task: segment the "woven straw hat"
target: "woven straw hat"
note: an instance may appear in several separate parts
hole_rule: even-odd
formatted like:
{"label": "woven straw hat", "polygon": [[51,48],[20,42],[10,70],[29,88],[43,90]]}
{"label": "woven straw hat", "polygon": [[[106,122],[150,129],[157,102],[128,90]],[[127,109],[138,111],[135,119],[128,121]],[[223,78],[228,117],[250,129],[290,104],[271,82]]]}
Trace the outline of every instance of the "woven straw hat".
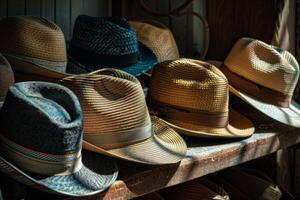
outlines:
{"label": "woven straw hat", "polygon": [[14,84],[14,74],[10,65],[7,60],[4,56],[0,54],[0,105],[4,100],[9,87]]}
{"label": "woven straw hat", "polygon": [[[20,182],[35,188],[52,193],[73,196],[89,196],[100,192],[106,189],[116,180],[118,172],[116,164],[112,159],[98,155],[81,154],[82,142],[82,136],[83,122],[81,108],[77,97],[67,88],[57,84],[44,82],[23,82],[12,85],[9,89],[0,112],[0,171],[6,174]],[[91,161],[97,163],[97,165],[91,165]]]}
{"label": "woven straw hat", "polygon": [[160,119],[156,117],[150,117],[141,85],[135,77],[125,72],[114,69],[103,69],[87,75],[80,75],[68,77],[62,80],[61,84],[66,86],[73,90],[80,100],[84,115],[84,137],[83,148],[100,153],[136,162],[151,164],[166,164],[179,162],[185,155],[187,146],[184,141],[174,130],[170,128]]}
{"label": "woven straw hat", "polygon": [[[232,168],[225,170],[220,173],[221,175],[229,184],[233,186],[239,191],[245,195],[249,199],[254,199],[275,200],[280,200],[283,194],[279,187],[274,184],[273,180],[269,177],[263,172],[258,170],[245,168],[246,169],[240,168]],[[254,187],[249,187],[250,185]]]}
{"label": "woven straw hat", "polygon": [[148,47],[148,48],[152,50],[158,59],[159,62],[161,62],[169,60],[174,60],[180,58],[178,48],[173,35],[169,28],[159,22],[147,20],[142,20],[144,21],[129,21],[130,24],[136,32],[138,40]]}
{"label": "woven straw hat", "polygon": [[154,69],[150,85],[150,102],[151,106],[158,116],[165,120],[169,125],[180,133],[198,137],[221,138],[239,138],[251,136],[254,131],[254,127],[251,121],[239,113],[229,108],[228,104],[229,98],[228,83],[226,77],[214,66],[205,62],[184,58],[173,61],[169,61],[158,64]]}
{"label": "woven straw hat", "polygon": [[185,183],[168,188],[161,191],[160,193],[164,198],[166,200],[228,200],[230,199],[228,195],[225,190],[212,182],[208,181],[205,182],[209,183],[209,185],[196,181],[190,181]]}
{"label": "woven straw hat", "polygon": [[236,42],[220,69],[225,74],[229,81],[231,91],[240,98],[275,120],[290,126],[296,127],[300,127],[300,107],[292,98],[294,90],[298,81],[299,73],[299,66],[293,55],[286,51],[267,44],[261,41],[248,38],[242,38]]}
{"label": "woven straw hat", "polygon": [[19,76],[21,76],[20,81],[27,80],[48,80],[59,79],[71,75],[66,73],[67,60],[65,40],[63,33],[59,27],[59,26],[52,22],[40,17],[24,16],[19,16],[15,17],[11,17],[0,19],[0,51],[8,60],[16,74],[16,81],[19,82]]}
{"label": "woven straw hat", "polygon": [[69,48],[69,54],[70,60],[80,66],[83,71],[89,72],[104,68],[111,67],[120,69],[129,73],[135,76],[138,76],[152,68],[157,62],[157,58],[153,52],[144,44],[140,41],[138,41],[136,34],[128,22],[125,18],[109,17],[95,17],[82,15],[77,18],[74,26],[73,35]]}

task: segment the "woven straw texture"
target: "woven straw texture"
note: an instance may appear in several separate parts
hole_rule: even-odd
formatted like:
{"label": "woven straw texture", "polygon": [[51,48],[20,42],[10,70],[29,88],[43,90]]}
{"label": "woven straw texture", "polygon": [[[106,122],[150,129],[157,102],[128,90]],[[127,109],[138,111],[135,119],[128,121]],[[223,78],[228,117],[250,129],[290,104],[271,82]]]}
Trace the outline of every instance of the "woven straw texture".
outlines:
{"label": "woven straw texture", "polygon": [[[114,69],[103,69],[87,75],[82,75],[74,76],[63,79],[61,83],[73,90],[80,100],[84,115],[84,148],[94,151],[129,160],[150,164],[159,164],[174,163],[179,161],[184,157],[186,150],[186,145],[183,139],[174,131],[168,127],[164,123],[159,120],[152,120],[154,135],[143,138],[144,140],[133,141],[131,140],[117,145],[109,143],[95,145],[95,140],[100,140],[96,138],[108,134],[115,138],[121,137],[120,133],[129,132],[151,125],[151,121],[145,100],[144,94],[141,85],[135,77],[127,73]],[[94,139],[86,139],[91,136],[94,136]]]}
{"label": "woven straw texture", "polygon": [[[161,63],[154,69],[150,85],[150,103],[154,102],[158,102],[158,106],[153,107],[157,112],[159,116],[163,118],[170,125],[178,131],[182,133],[194,136],[205,137],[245,137],[250,135],[254,132],[253,124],[247,119],[238,113],[232,110],[229,112],[228,106],[229,98],[228,82],[225,76],[216,67],[205,62],[189,59],[178,59],[178,60]],[[201,114],[208,117],[215,114],[220,114],[225,118],[229,118],[229,124],[219,127],[212,125],[201,124],[201,119],[188,119],[192,112],[194,115]],[[180,115],[186,115],[186,117],[174,117],[174,115],[170,114],[170,109],[175,110],[175,114],[181,113]],[[234,121],[239,119],[239,122]]]}
{"label": "woven straw texture", "polygon": [[34,63],[38,63],[46,66],[49,65],[49,68],[54,68],[60,71],[64,71],[67,63],[65,40],[63,33],[59,27],[55,24],[43,18],[37,17],[23,16],[18,17],[14,17],[4,18],[0,20],[0,51],[5,55],[9,54],[17,58],[21,58],[29,62]]}
{"label": "woven straw texture", "polygon": [[293,56],[288,52],[277,48],[267,44],[261,41],[248,38],[242,38],[237,41],[231,50],[224,63],[231,71],[247,79],[267,88],[286,94],[292,95],[298,80],[299,74],[299,66],[297,62]]}
{"label": "woven straw texture", "polygon": [[[0,161],[1,171],[26,184],[31,185],[39,184],[37,188],[62,194],[73,196],[82,196],[91,195],[102,191],[111,185],[116,178],[117,174],[114,164],[110,159],[104,166],[110,165],[112,172],[106,175],[98,174],[94,172],[82,165],[81,160],[82,128],[82,114],[79,102],[76,96],[67,88],[57,84],[42,82],[25,82],[18,83],[10,87],[0,112],[1,140],[0,139],[1,152]],[[41,179],[37,179],[35,175],[29,176],[25,171],[40,175],[45,178]],[[106,159],[99,159],[100,163]]]}
{"label": "woven straw texture", "polygon": [[[76,20],[73,32],[73,36],[70,44],[69,53],[73,60],[81,64],[81,68],[87,72],[89,72],[103,68],[112,67],[121,69],[133,75],[138,76],[150,69],[157,63],[157,59],[154,53],[150,49],[140,42],[138,40],[135,32],[125,18],[101,17],[93,17],[84,15],[80,15]],[[137,54],[135,59],[128,62],[128,58],[135,54]],[[121,61],[120,57],[125,58]]]}
{"label": "woven straw texture", "polygon": [[0,54],[0,101],[3,101],[7,93],[9,87],[14,84],[14,74],[12,70],[11,66],[8,62],[5,57]]}
{"label": "woven straw texture", "polygon": [[218,188],[216,189],[218,190],[214,190],[202,183],[200,183],[196,181],[191,181],[186,183],[171,187],[161,191],[162,196],[167,200],[187,200],[185,199],[192,200],[228,200],[230,199],[226,192],[221,188],[219,186],[215,186],[214,189]]}
{"label": "woven straw texture", "polygon": [[[219,66],[221,70],[230,69],[226,71],[234,72],[231,74],[237,74],[245,80],[254,83],[255,87],[256,93],[240,88],[241,85],[233,84],[233,80],[229,78],[230,87],[230,91],[237,96],[257,109],[264,113],[268,116],[284,124],[295,127],[300,127],[300,106],[292,98],[295,87],[299,77],[299,66],[293,55],[286,51],[269,45],[257,40],[246,38],[241,38],[235,44],[224,62],[225,66],[222,66],[222,62],[215,62],[215,64]],[[276,104],[276,99],[283,95],[286,95],[286,100],[285,105]],[[265,92],[261,88],[269,89],[271,95],[273,92],[273,97],[264,98]]]}
{"label": "woven straw texture", "polygon": [[173,35],[171,31],[165,26],[157,22],[153,21],[129,21],[130,25],[132,26],[136,33],[139,41],[141,42],[154,52],[154,53],[158,59],[159,62],[161,62],[169,60],[174,60],[180,58],[178,48]]}

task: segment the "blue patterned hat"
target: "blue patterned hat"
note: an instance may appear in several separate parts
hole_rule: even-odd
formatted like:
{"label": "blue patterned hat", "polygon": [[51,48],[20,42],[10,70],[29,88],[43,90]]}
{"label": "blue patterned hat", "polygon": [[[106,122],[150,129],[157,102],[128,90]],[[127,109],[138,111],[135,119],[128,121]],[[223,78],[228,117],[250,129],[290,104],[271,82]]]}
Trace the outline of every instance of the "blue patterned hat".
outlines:
{"label": "blue patterned hat", "polygon": [[[0,111],[0,171],[25,184],[44,191],[72,196],[86,196],[95,194],[106,189],[116,180],[117,174],[117,166],[111,158],[87,155],[81,153],[83,123],[81,107],[76,96],[68,89],[55,83],[37,82],[22,82],[11,86],[8,92],[3,105]],[[86,158],[91,158],[96,167],[90,166],[90,161]],[[86,162],[89,168],[84,165]]]}
{"label": "blue patterned hat", "polygon": [[[135,76],[138,76],[152,68],[158,61],[157,57],[155,55],[150,49],[140,42],[138,40],[136,34],[125,18],[101,17],[93,17],[84,15],[80,15],[76,20],[73,33],[73,37],[69,46],[69,60],[77,65],[79,65],[82,71],[76,73],[88,72],[107,67],[111,67],[118,68]],[[77,72],[71,71],[69,73],[75,73]],[[75,69],[70,67],[70,70]]]}

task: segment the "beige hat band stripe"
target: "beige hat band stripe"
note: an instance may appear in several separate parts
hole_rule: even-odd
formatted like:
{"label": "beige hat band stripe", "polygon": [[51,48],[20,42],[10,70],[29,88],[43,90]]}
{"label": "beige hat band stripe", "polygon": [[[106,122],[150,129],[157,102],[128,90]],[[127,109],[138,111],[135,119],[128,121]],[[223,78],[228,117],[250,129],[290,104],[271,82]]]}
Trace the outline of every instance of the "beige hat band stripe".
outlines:
{"label": "beige hat band stripe", "polygon": [[[58,161],[50,161],[39,159],[35,157],[26,155],[19,151],[18,151],[7,144],[2,140],[0,140],[0,145],[3,155],[14,164],[17,166],[22,166],[22,169],[28,171],[39,174],[46,175],[54,175],[61,176],[70,175],[78,171],[82,168],[81,154],[75,158],[75,160],[62,161],[56,162]],[[34,155],[37,152],[33,152]]]}
{"label": "beige hat band stripe", "polygon": [[229,81],[230,85],[252,96],[257,98],[266,103],[282,107],[289,107],[290,104],[292,99],[292,95],[284,94],[280,92],[264,87],[244,78],[238,75],[231,71],[224,65],[220,67],[220,70],[225,74]]}
{"label": "beige hat band stripe", "polygon": [[44,66],[46,66],[52,69],[53,70],[63,73],[65,73],[67,64],[67,62],[65,61],[60,62],[54,61],[43,60],[41,59],[30,57],[20,55],[6,54],[2,54],[8,57],[21,60],[26,62],[33,63],[37,65]]}
{"label": "beige hat band stripe", "polygon": [[212,127],[217,128],[223,128],[227,126],[228,124],[228,120],[229,116],[228,112],[215,112],[211,113],[203,112],[194,112],[172,107],[163,103],[153,100],[151,100],[151,104],[156,111],[158,112],[158,116],[159,116],[164,119],[178,120],[178,121],[196,124],[200,126]]}
{"label": "beige hat band stripe", "polygon": [[151,124],[148,125],[143,127],[141,127],[130,130],[120,132],[116,133],[104,134],[97,134],[85,133],[84,136],[84,140],[94,145],[105,148],[116,148],[125,145],[136,143],[145,140],[149,138],[153,135],[153,128]]}

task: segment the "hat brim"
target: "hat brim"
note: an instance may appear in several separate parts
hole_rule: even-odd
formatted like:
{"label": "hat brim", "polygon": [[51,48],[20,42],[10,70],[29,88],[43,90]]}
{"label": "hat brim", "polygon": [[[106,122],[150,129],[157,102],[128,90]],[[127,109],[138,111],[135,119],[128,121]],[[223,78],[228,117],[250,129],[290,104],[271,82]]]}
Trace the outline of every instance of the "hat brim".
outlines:
{"label": "hat brim", "polygon": [[153,136],[141,142],[114,149],[106,150],[95,145],[90,142],[83,140],[83,148],[88,150],[122,159],[145,164],[153,164],[157,165],[178,163],[180,161],[185,157],[187,148],[185,141],[174,130],[169,127],[160,119],[156,117],[151,117],[152,123],[154,130]]}
{"label": "hat brim", "polygon": [[243,92],[238,90],[231,86],[229,88],[231,93],[232,93],[241,99],[255,108],[269,117],[277,121],[287,125],[290,126],[298,128],[300,127],[300,105],[298,104],[293,100],[292,101],[289,107],[285,108],[270,104],[261,101]]}
{"label": "hat brim", "polygon": [[[83,163],[88,165],[88,167],[84,165],[79,171],[71,175],[59,176],[52,176],[45,178],[39,178],[35,175],[28,173],[24,172],[24,171],[8,161],[0,155],[0,171],[6,174],[12,178],[24,184],[37,189],[55,194],[62,195],[72,196],[76,197],[80,197],[93,195],[101,192],[105,190],[113,184],[117,178],[118,172],[116,163],[110,158],[105,157],[100,155],[92,155],[91,159],[91,152],[86,152],[83,156]],[[93,167],[90,166],[93,161]],[[88,168],[91,168],[94,171],[92,171]],[[89,157],[88,159],[85,157]]]}
{"label": "hat brim", "polygon": [[[256,98],[249,95],[237,89],[231,85],[229,85],[229,88],[230,92],[239,98],[255,108],[269,117],[277,121],[287,125],[290,126],[298,128],[300,127],[300,105],[293,100],[288,108],[285,108],[270,104],[261,101]],[[223,63],[219,61],[209,61],[210,63],[216,65],[214,66],[220,67]]]}
{"label": "hat brim", "polygon": [[32,62],[27,61],[17,56],[7,55],[5,55],[5,57],[11,65],[14,72],[20,72],[24,74],[24,79],[27,74],[30,79],[30,75],[34,76],[35,74],[38,78],[38,76],[42,76],[41,79],[45,78],[54,79],[61,79],[74,74],[65,73],[54,70],[40,64],[39,64]]}
{"label": "hat brim", "polygon": [[171,122],[165,119],[164,120],[167,124],[178,132],[178,133],[183,134],[188,136],[204,138],[216,138],[220,139],[225,138],[246,138],[251,136],[254,132],[255,128],[254,129],[254,124],[247,118],[238,112],[230,108],[229,113],[229,122],[226,127],[222,128],[204,127],[203,126],[203,130],[193,130],[191,126],[191,128],[185,127],[183,127],[177,124]]}
{"label": "hat brim", "polygon": [[96,70],[109,67],[116,68],[124,71],[130,74],[135,76],[139,76],[144,73],[153,68],[158,62],[158,60],[156,56],[150,49],[140,42],[139,41],[138,46],[139,50],[137,63],[133,64],[124,66],[106,66],[108,65],[103,66],[102,67],[100,63],[91,64],[87,64],[79,62],[76,58],[72,57],[71,56],[71,60],[75,63],[76,67],[73,67],[73,64],[68,65],[67,72],[76,74],[85,72],[86,73]]}

